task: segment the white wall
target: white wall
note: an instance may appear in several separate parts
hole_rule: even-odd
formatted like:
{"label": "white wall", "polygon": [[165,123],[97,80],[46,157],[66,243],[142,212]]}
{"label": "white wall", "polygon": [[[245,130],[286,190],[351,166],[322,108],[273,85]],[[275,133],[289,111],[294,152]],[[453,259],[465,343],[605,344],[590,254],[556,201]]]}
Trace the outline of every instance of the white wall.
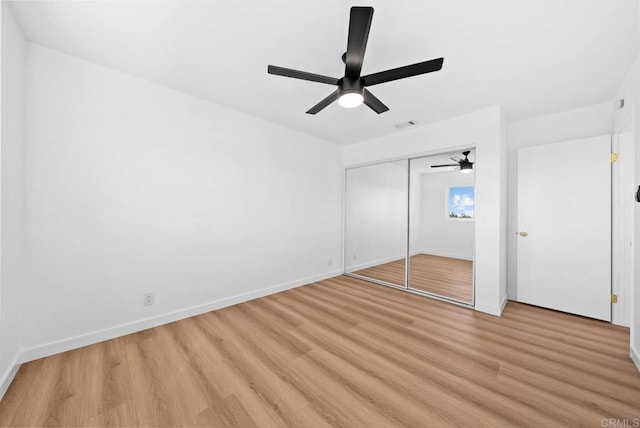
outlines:
{"label": "white wall", "polygon": [[[26,127],[26,222],[29,271],[29,305],[25,307],[25,355],[27,359],[135,330],[341,272],[342,176],[341,149],[331,143],[30,43],[28,53]],[[156,292],[155,306],[143,307],[143,292]]]}
{"label": "white wall", "polygon": [[613,128],[614,132],[621,132],[627,125],[636,123],[634,114],[637,110],[638,100],[640,96],[640,57],[638,57],[628,71],[616,92],[614,99],[625,99],[625,106],[621,109],[614,109],[613,114]]}
{"label": "white wall", "polygon": [[500,296],[504,296],[504,300],[502,304],[506,305],[508,297],[508,236],[508,195],[510,185],[508,179],[508,149],[509,145],[508,122],[505,112],[501,108],[500,113],[500,140],[498,148],[499,152],[499,211],[502,217],[499,226],[499,257],[500,263],[499,280],[500,288],[499,290]]}
{"label": "white wall", "polygon": [[391,162],[346,170],[345,216],[346,220],[345,261],[346,271],[355,271],[406,257],[408,169],[406,162]]}
{"label": "white wall", "polygon": [[[632,130],[635,140],[635,183],[640,186],[640,150],[636,149],[640,146],[640,59],[637,58],[629,73],[637,77],[631,79],[633,83],[629,86],[627,86],[632,109]],[[631,337],[631,352],[637,367],[640,371],[640,266],[640,251],[634,249],[634,286],[632,290],[632,294],[633,300],[632,304]],[[640,241],[640,204],[636,203],[634,213],[634,239],[636,247]],[[640,39],[640,31],[638,35]]]}
{"label": "white wall", "polygon": [[508,168],[508,233],[508,292],[510,299],[517,300],[517,193],[517,153],[519,148],[542,144],[571,140],[609,134],[612,128],[613,112],[613,102],[603,103],[561,113],[508,123]]}
{"label": "white wall", "polygon": [[2,126],[0,140],[1,203],[0,218],[0,263],[1,267],[0,284],[0,399],[12,377],[21,344],[21,315],[23,311],[21,295],[23,291],[22,273],[24,229],[23,141],[24,81],[26,54],[26,42],[7,2],[2,2],[1,61],[2,79],[1,104],[1,120]]}
{"label": "white wall", "polygon": [[447,217],[449,191],[449,187],[474,186],[474,173],[463,174],[458,171],[447,171],[435,173],[421,173],[421,193],[419,225],[412,224],[411,233],[415,231],[414,226],[419,226],[418,232],[420,237],[418,249],[420,253],[472,260],[474,253],[474,220],[467,220],[451,219]]}
{"label": "white wall", "polygon": [[[634,257],[634,286],[632,292],[632,303],[631,346],[636,366],[640,369],[640,270],[640,251],[637,250],[637,246],[640,241],[640,205],[636,203],[634,213],[634,229],[635,233],[634,240],[636,247]],[[632,127],[635,140],[635,182],[640,187],[640,150],[636,149],[640,146],[640,85],[638,81],[640,80],[640,72],[638,72],[635,82],[635,95],[633,103],[633,123]],[[635,62],[633,70],[638,70],[637,65],[638,61]]]}
{"label": "white wall", "polygon": [[359,165],[386,160],[420,156],[451,151],[476,146],[476,224],[475,239],[476,309],[487,313],[500,314],[506,297],[506,250],[505,246],[506,214],[506,170],[504,161],[506,157],[506,141],[503,124],[504,119],[500,107],[493,107],[451,119],[408,129],[384,137],[346,146],[344,150],[345,165]]}

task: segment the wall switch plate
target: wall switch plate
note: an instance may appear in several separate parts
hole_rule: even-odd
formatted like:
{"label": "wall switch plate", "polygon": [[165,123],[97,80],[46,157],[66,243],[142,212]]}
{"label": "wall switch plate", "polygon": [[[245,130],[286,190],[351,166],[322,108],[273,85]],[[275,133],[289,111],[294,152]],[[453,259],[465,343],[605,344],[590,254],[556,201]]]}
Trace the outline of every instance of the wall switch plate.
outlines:
{"label": "wall switch plate", "polygon": [[145,293],[144,296],[144,306],[150,306],[154,304],[155,300],[155,293]]}

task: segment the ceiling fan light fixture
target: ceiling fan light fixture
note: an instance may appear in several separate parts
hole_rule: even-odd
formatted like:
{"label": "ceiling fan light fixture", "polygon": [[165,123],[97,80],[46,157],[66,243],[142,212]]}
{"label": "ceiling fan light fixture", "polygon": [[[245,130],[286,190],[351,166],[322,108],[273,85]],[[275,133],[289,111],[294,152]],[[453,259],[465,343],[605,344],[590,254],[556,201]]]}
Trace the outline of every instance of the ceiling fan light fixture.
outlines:
{"label": "ceiling fan light fixture", "polygon": [[443,57],[362,76],[362,67],[374,10],[372,7],[353,6],[350,10],[346,52],[342,55],[342,59],[345,64],[345,72],[343,78],[338,78],[287,68],[272,65],[268,65],[267,72],[276,75],[326,84],[339,87],[329,95],[308,110],[307,114],[315,115],[332,103],[336,101],[344,108],[354,108],[363,103],[379,115],[390,109],[370,92],[367,88],[371,86],[406,78],[438,71],[442,68],[444,61]]}
{"label": "ceiling fan light fixture", "polygon": [[339,105],[344,108],[354,108],[362,104],[364,99],[363,95],[359,92],[352,91],[354,92],[346,92],[341,95],[338,100]]}
{"label": "ceiling fan light fixture", "polygon": [[460,167],[460,172],[463,173],[467,174],[473,172],[473,165],[470,163],[466,163],[468,164],[461,164]]}

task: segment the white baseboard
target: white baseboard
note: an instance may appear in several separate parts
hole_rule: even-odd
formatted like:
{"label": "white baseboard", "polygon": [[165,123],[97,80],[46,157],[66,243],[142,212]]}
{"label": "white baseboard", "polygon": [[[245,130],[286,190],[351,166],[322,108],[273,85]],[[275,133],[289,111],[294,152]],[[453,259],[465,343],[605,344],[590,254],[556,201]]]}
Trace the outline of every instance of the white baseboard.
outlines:
{"label": "white baseboard", "polygon": [[492,315],[500,317],[505,307],[508,302],[508,295],[504,295],[501,299],[500,303],[498,306],[486,304],[480,302],[476,302],[474,306],[475,310]]}
{"label": "white baseboard", "polygon": [[455,254],[443,252],[426,250],[422,250],[417,253],[420,254],[431,255],[436,256],[450,258],[465,260],[472,261],[474,260],[473,256]]}
{"label": "white baseboard", "polygon": [[356,265],[348,267],[348,272],[352,273],[356,271],[379,265],[396,261],[403,260],[406,258],[405,255],[399,255],[376,260],[374,261],[363,263]]}
{"label": "white baseboard", "polygon": [[636,367],[640,372],[640,352],[639,352],[632,347],[630,349],[630,356]]}
{"label": "white baseboard", "polygon": [[251,300],[337,276],[343,274],[342,269],[293,281],[225,298],[151,317],[67,338],[28,348],[22,349],[18,361],[22,363],[108,340],[162,325]]}
{"label": "white baseboard", "polygon": [[8,389],[10,385],[18,371],[20,367],[19,361],[20,353],[18,353],[15,357],[0,379],[0,401]]}

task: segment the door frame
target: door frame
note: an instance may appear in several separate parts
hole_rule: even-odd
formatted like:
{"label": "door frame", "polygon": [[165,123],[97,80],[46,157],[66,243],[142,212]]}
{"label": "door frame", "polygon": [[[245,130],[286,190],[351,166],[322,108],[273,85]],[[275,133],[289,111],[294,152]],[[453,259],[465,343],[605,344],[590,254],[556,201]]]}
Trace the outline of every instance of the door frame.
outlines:
{"label": "door frame", "polygon": [[[628,230],[625,230],[624,216],[626,212],[624,208],[625,198],[631,198],[632,194],[625,194],[625,190],[634,190],[635,168],[634,155],[635,151],[633,130],[630,119],[612,134],[612,152],[619,152],[619,160],[612,165],[612,294],[618,294],[618,304],[612,304],[612,324],[628,327],[631,325],[631,318],[632,294],[634,278],[633,266],[630,270],[630,276],[625,282],[624,273],[626,267],[625,262],[633,263],[635,244],[634,223],[632,218]],[[620,146],[621,134],[630,134],[631,140],[627,147]],[[627,241],[630,245],[631,251],[631,260],[625,260],[624,251]],[[616,169],[621,167],[623,161],[626,172],[625,176],[619,176]],[[631,184],[630,189],[625,188],[625,179],[629,179]],[[635,202],[632,202],[631,206],[632,212]],[[616,209],[615,204],[619,204]]]}

